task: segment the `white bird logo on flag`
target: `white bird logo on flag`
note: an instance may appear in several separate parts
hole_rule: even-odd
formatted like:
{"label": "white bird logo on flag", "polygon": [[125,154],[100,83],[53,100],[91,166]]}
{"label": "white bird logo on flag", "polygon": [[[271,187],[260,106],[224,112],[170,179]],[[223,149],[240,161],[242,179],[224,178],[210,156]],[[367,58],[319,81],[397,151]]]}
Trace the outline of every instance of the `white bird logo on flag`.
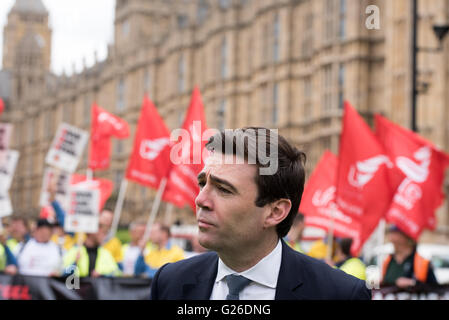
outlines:
{"label": "white bird logo on flag", "polygon": [[157,138],[159,139],[149,140],[143,140],[141,143],[139,152],[141,157],[144,159],[150,160],[154,160],[159,154],[163,149],[165,146],[169,144],[169,139],[167,138]]}
{"label": "white bird logo on flag", "polygon": [[357,161],[356,165],[351,165],[348,175],[348,180],[351,185],[358,188],[363,188],[374,176],[379,168],[382,164],[386,164],[388,168],[392,168],[393,165],[387,156],[383,155],[380,155],[373,157],[363,161]]}

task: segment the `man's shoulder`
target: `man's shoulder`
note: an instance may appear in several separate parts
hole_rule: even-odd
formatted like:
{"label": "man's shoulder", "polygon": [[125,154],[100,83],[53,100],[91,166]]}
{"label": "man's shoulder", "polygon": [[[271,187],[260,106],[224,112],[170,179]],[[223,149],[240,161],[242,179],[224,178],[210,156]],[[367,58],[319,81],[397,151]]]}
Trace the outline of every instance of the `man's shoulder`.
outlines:
{"label": "man's shoulder", "polygon": [[116,237],[113,237],[109,239],[104,245],[110,247],[121,247],[122,245],[121,241]]}
{"label": "man's shoulder", "polygon": [[208,267],[218,258],[217,252],[207,252],[185,259],[181,260],[177,262],[165,264],[165,265],[161,267],[161,272],[167,273],[165,272],[171,273],[175,271],[181,273],[185,272],[202,270],[203,268]]}
{"label": "man's shoulder", "polygon": [[289,270],[296,270],[302,280],[302,285],[304,290],[311,294],[308,298],[315,299],[345,299],[370,298],[369,291],[366,287],[365,282],[336,268],[331,267],[323,261],[317,259],[295,251],[288,255]]}
{"label": "man's shoulder", "polygon": [[[182,289],[185,285],[197,286],[200,282],[204,288],[208,288],[208,282],[213,283],[213,275],[217,272],[213,269],[216,268],[216,261],[218,261],[218,255],[214,252],[208,252],[186,259],[172,263],[168,263],[161,267],[154,276],[151,291],[151,298],[157,300],[162,299],[187,299]],[[188,299],[197,299],[208,294],[203,292],[202,294],[197,293],[187,298]]]}

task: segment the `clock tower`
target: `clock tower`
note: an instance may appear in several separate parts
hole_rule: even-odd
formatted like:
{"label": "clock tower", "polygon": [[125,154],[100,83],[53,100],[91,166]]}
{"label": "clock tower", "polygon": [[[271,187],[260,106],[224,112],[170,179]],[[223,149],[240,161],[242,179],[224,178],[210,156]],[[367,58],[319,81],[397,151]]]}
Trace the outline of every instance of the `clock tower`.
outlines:
{"label": "clock tower", "polygon": [[11,98],[20,100],[23,96],[32,86],[36,87],[44,83],[43,79],[46,73],[50,72],[51,48],[51,30],[48,24],[49,15],[47,10],[41,0],[17,0],[8,15],[8,22],[4,29],[3,58],[3,69],[9,71],[13,76]]}

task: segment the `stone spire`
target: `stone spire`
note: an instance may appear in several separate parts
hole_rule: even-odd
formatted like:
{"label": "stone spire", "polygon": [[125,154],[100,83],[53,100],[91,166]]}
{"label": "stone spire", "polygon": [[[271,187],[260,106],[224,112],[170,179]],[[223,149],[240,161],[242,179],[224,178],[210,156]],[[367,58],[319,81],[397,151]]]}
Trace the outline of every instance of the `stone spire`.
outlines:
{"label": "stone spire", "polygon": [[48,12],[43,3],[42,0],[16,0],[16,1],[11,11],[13,12],[28,13],[45,15],[49,13]]}

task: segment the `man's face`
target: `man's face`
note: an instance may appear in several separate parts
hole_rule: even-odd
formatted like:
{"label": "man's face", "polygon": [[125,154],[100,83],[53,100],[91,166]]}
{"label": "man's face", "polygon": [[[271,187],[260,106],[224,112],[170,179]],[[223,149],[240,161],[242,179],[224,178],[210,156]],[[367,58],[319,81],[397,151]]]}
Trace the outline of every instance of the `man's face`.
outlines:
{"label": "man's face", "polygon": [[100,245],[105,237],[105,234],[100,231],[96,233],[86,233],[86,238],[85,243],[90,247],[96,246]]}
{"label": "man's face", "polygon": [[143,237],[145,229],[146,226],[143,224],[137,224],[139,225],[135,225],[130,231],[130,237],[132,241],[136,242],[140,240]]}
{"label": "man's face", "polygon": [[409,246],[409,240],[405,235],[400,232],[395,231],[391,231],[393,232],[388,233],[388,239],[393,245],[396,251],[399,248],[406,247],[404,246]]}
{"label": "man's face", "polygon": [[21,239],[26,235],[27,231],[23,221],[21,220],[13,220],[11,223],[10,228],[10,232],[13,238],[17,239]]}
{"label": "man's face", "polygon": [[50,241],[52,234],[52,228],[48,226],[41,226],[35,230],[34,236],[36,240],[37,241],[41,243],[46,243],[49,241]]}
{"label": "man's face", "polygon": [[111,211],[107,210],[103,210],[100,215],[99,220],[99,228],[103,231],[107,233],[110,229],[112,224],[113,219],[113,215],[114,215]]}
{"label": "man's face", "polygon": [[198,241],[205,248],[217,251],[224,250],[234,250],[247,246],[251,246],[261,240],[264,228],[263,224],[265,213],[270,209],[257,207],[255,203],[258,193],[255,177],[257,173],[257,166],[246,164],[236,164],[235,158],[232,164],[224,164],[221,153],[213,153],[206,161],[204,168],[198,176],[200,191],[195,201],[197,206],[197,217],[199,230]]}
{"label": "man's face", "polygon": [[160,226],[157,224],[153,224],[152,228],[151,226],[150,238],[149,238],[152,243],[156,244],[160,243],[161,239],[161,233]]}

